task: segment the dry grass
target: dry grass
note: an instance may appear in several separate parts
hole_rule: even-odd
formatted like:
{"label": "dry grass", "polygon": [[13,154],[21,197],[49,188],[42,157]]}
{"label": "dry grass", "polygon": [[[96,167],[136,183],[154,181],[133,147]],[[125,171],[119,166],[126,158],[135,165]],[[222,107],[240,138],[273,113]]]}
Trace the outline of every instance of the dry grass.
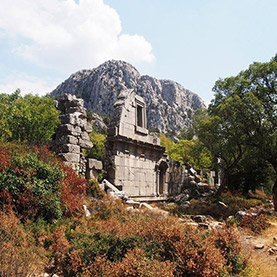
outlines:
{"label": "dry grass", "polygon": [[[273,255],[269,255],[268,249],[275,246],[273,245],[277,243],[273,238],[277,236],[277,224],[275,223],[276,219],[273,219],[271,226],[260,234],[249,238],[253,234],[248,233],[244,230],[240,230],[240,240],[242,247],[242,251],[245,257],[247,257],[250,264],[251,264],[255,271],[261,273],[255,276],[270,277],[275,277],[277,270],[277,253]],[[264,248],[260,250],[254,249],[255,245],[260,243],[264,244]]]}

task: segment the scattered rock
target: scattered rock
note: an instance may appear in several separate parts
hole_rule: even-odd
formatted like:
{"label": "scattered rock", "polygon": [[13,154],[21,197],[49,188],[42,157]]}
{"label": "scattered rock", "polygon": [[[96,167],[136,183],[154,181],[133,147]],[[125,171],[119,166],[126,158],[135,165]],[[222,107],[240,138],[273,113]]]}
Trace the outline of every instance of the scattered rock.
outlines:
{"label": "scattered rock", "polygon": [[209,224],[205,223],[200,223],[199,222],[198,227],[204,229],[209,229],[209,227],[210,229]]}
{"label": "scattered rock", "polygon": [[84,211],[85,211],[85,215],[87,218],[91,216],[91,214],[86,205],[83,205]]}
{"label": "scattered rock", "polygon": [[228,208],[228,207],[224,202],[218,201],[219,206],[224,208]]}
{"label": "scattered rock", "polygon": [[264,244],[260,243],[262,244],[256,244],[254,247],[254,249],[263,249],[264,248]]}
{"label": "scattered rock", "polygon": [[207,222],[207,217],[203,215],[194,215],[196,216],[192,216],[192,220],[193,220],[198,223],[203,223]]}

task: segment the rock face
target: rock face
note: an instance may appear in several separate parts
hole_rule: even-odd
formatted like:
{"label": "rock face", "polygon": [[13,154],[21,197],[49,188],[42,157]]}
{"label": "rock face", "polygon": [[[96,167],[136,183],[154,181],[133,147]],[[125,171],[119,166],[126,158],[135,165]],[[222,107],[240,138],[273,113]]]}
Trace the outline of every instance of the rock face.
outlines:
{"label": "rock face", "polygon": [[205,107],[204,103],[200,97],[194,93],[184,88],[179,84],[173,81],[167,80],[158,80],[149,76],[141,76],[139,72],[131,65],[122,61],[111,60],[106,62],[94,69],[90,70],[82,70],[73,74],[50,94],[54,96],[66,93],[77,95],[84,99],[84,103],[86,108],[96,113],[106,114],[112,117],[115,103],[121,91],[128,89],[132,89],[135,93],[143,98],[146,104],[147,116],[147,127],[150,129],[158,128],[162,133],[176,131],[182,128],[190,126],[191,122],[191,117],[194,111],[198,108]]}

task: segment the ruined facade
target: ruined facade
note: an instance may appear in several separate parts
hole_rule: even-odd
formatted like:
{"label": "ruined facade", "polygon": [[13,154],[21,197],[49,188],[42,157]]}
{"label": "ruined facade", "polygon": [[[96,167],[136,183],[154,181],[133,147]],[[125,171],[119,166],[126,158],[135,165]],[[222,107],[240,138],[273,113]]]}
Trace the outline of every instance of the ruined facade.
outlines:
{"label": "ruined facade", "polygon": [[84,107],[84,101],[69,94],[64,94],[56,97],[56,106],[60,113],[60,118],[61,122],[56,131],[53,139],[52,148],[64,162],[67,165],[71,167],[79,174],[87,177],[91,179],[97,179],[97,171],[102,170],[102,163],[93,159],[86,159],[82,152],[82,149],[87,149],[93,146],[89,138],[89,134],[92,130],[92,127],[87,122],[87,113]]}
{"label": "ruined facade", "polygon": [[109,181],[121,190],[127,193],[129,197],[146,200],[165,199],[168,194],[168,182],[169,178],[168,171],[168,159],[164,147],[160,146],[159,139],[149,135],[147,128],[146,115],[146,106],[143,98],[135,94],[134,90],[123,90],[114,105],[114,115],[108,128],[106,169]]}

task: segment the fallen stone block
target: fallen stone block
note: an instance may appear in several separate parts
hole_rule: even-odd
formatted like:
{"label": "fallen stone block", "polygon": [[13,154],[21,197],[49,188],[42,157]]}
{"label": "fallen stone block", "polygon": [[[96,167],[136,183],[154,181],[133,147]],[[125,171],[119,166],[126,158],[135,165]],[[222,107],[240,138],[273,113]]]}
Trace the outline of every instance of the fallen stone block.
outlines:
{"label": "fallen stone block", "polygon": [[262,244],[256,244],[254,247],[254,249],[263,249],[264,248],[264,244],[260,243]]}

